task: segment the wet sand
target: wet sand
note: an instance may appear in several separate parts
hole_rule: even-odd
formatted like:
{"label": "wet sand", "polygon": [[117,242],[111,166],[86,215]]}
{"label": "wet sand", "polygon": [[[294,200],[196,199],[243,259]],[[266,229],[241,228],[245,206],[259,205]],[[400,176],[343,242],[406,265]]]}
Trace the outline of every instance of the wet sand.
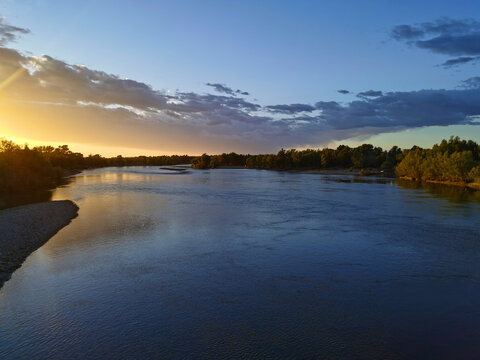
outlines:
{"label": "wet sand", "polygon": [[60,230],[71,222],[71,220],[77,216],[78,206],[74,203],[65,199],[64,201],[53,201],[21,206],[0,211],[0,289],[11,276],[14,271],[19,268],[29,255],[44,244]]}

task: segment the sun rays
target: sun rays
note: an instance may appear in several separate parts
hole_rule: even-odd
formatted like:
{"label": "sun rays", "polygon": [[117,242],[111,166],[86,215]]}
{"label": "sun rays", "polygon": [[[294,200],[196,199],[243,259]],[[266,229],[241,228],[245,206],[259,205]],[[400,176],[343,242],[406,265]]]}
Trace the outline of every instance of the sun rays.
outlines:
{"label": "sun rays", "polygon": [[19,78],[27,71],[25,68],[21,67],[18,69],[7,78],[3,81],[0,84],[0,93],[12,83]]}

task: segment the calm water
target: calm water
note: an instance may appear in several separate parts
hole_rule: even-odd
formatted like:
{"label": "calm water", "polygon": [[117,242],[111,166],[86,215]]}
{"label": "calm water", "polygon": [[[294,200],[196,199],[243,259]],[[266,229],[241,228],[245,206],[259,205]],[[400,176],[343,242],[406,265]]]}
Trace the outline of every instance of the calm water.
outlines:
{"label": "calm water", "polygon": [[359,182],[350,177],[246,170],[192,171],[186,174],[161,173],[157,168],[138,167],[100,169],[79,174],[71,184],[53,192],[53,199],[72,199],[80,206],[79,217],[33,254],[0,291],[0,359],[133,359],[137,358],[290,359],[296,358],[435,359],[472,359],[480,357],[480,204],[472,193],[405,188],[388,181]]}

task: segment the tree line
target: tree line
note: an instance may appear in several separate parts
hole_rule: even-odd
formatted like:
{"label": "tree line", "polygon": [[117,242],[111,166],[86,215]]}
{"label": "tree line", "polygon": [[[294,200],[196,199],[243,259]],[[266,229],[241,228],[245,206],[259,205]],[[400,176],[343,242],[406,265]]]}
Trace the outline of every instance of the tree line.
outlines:
{"label": "tree line", "polygon": [[335,149],[323,148],[325,149],[287,150],[282,149],[276,154],[240,155],[235,153],[216,155],[211,155],[204,154],[192,160],[192,166],[198,169],[215,168],[221,166],[241,166],[254,169],[295,170],[345,168],[354,169],[360,169],[362,173],[368,173],[368,169],[377,169],[395,172],[397,176],[419,181],[435,181],[468,183],[472,182],[480,183],[480,146],[472,140],[462,140],[458,137],[452,137],[448,140],[442,140],[440,144],[436,144],[430,149],[424,149],[417,146],[403,150],[395,145],[388,151],[370,144],[365,144],[353,148],[342,144]]}
{"label": "tree line", "polygon": [[71,151],[67,144],[56,147],[50,146],[39,146],[31,148],[27,145],[22,147],[9,140],[0,140],[0,193],[9,193],[22,192],[53,188],[63,183],[66,176],[85,169],[112,166],[159,166],[183,164],[190,164],[194,157],[186,155],[125,157],[120,155],[115,157],[107,158],[98,154],[85,156],[80,153]]}
{"label": "tree line", "polygon": [[0,140],[0,192],[20,192],[52,188],[62,183],[66,175],[85,169],[112,166],[157,166],[189,164],[198,169],[205,169],[223,166],[237,166],[255,169],[294,170],[345,168],[366,170],[377,169],[396,172],[397,176],[418,180],[429,180],[467,183],[471,182],[480,183],[480,146],[472,140],[462,140],[457,137],[452,137],[448,140],[444,140],[430,149],[423,149],[417,146],[404,150],[396,146],[387,151],[367,143],[354,148],[342,144],[335,149],[312,149],[300,150],[292,149],[286,150],[282,149],[276,154],[245,155],[233,153],[214,155],[191,156],[187,155],[125,157],[121,156],[107,158],[97,154],[85,156],[80,153],[71,151],[67,145],[57,146],[40,146],[31,148],[27,145],[22,147],[8,140]]}
{"label": "tree line", "polygon": [[344,145],[337,146],[337,149],[312,149],[300,150],[292,149],[286,150],[282,149],[276,154],[244,155],[239,155],[234,153],[217,155],[210,156],[205,154],[192,160],[193,166],[198,169],[213,168],[220,166],[243,166],[248,168],[257,169],[291,170],[300,169],[320,169],[343,168],[354,168],[363,169],[372,168],[388,170],[392,170],[402,159],[403,153],[401,149],[396,146],[387,151],[369,144],[365,144],[354,148]]}
{"label": "tree line", "polygon": [[444,140],[439,144],[434,145],[431,149],[423,149],[418,147],[414,147],[409,150],[405,150],[403,158],[396,168],[397,176],[409,178],[414,180],[469,183],[471,182],[480,183],[480,150],[479,146],[476,142],[472,141],[461,140],[457,137],[451,137],[448,141]]}

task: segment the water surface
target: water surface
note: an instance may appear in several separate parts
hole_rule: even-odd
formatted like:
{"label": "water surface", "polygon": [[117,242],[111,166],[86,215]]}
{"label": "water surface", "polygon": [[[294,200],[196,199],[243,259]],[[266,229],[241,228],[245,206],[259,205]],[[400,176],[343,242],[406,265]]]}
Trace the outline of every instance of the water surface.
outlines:
{"label": "water surface", "polygon": [[401,186],[390,180],[360,179],[355,177],[251,170],[231,170],[193,171],[179,175],[153,167],[96,169],[77,175],[71,184],[54,191],[52,199],[72,199],[80,206],[79,217],[33,254],[0,291],[0,359],[65,359],[206,358],[273,359],[306,358],[425,359],[472,359],[480,357],[480,204],[472,195]]}

